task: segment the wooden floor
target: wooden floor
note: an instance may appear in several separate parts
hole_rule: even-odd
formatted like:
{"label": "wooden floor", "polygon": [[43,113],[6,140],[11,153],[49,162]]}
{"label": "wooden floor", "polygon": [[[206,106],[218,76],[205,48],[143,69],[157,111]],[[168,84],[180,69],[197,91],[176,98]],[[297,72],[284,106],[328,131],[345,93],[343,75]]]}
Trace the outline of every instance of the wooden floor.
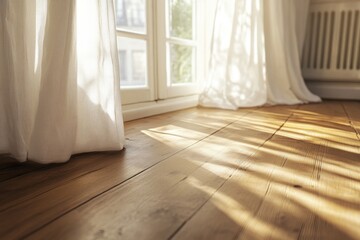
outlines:
{"label": "wooden floor", "polygon": [[152,117],[126,123],[126,150],[119,152],[86,154],[75,156],[69,163],[56,165],[19,164],[5,157],[0,158],[0,239],[170,239],[342,239],[360,239],[360,102],[326,102],[319,104],[255,108],[231,111],[197,108]]}

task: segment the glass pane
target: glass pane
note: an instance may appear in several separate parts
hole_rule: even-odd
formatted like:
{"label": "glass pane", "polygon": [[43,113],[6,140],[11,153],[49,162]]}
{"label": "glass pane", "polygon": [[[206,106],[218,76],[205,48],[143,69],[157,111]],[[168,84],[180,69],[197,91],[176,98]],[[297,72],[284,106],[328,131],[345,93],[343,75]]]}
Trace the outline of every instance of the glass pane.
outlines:
{"label": "glass pane", "polygon": [[146,0],[116,0],[116,23],[117,27],[123,30],[132,31],[143,33],[146,33]]}
{"label": "glass pane", "polygon": [[170,73],[171,71],[171,81],[173,84],[186,83],[190,83],[194,81],[194,56],[194,51],[193,47],[186,46],[175,44],[170,44],[170,58],[171,62],[170,64],[171,68]]}
{"label": "glass pane", "polygon": [[121,87],[143,87],[147,86],[147,54],[146,41],[142,40],[135,39],[122,37],[118,37],[118,41],[120,70],[120,83]]}
{"label": "glass pane", "polygon": [[170,9],[170,36],[175,37],[186,39],[193,39],[194,37],[193,28],[194,24],[193,20],[194,2],[193,0],[170,0],[170,5],[169,3]]}

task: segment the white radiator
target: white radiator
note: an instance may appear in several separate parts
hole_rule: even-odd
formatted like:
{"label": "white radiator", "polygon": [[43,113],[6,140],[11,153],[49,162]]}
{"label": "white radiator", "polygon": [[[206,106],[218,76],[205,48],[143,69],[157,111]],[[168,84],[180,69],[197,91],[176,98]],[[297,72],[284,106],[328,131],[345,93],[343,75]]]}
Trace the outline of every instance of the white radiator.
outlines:
{"label": "white radiator", "polygon": [[330,81],[343,81],[360,82],[360,1],[358,2],[332,3],[321,3],[311,5],[303,56],[302,63],[303,74],[305,79],[319,81],[323,80]]}

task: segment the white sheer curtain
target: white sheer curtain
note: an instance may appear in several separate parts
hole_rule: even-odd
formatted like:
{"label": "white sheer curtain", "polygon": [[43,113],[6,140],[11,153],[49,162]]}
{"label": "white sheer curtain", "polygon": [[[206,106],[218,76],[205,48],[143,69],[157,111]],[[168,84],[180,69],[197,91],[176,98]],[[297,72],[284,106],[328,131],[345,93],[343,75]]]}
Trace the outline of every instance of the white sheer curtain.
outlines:
{"label": "white sheer curtain", "polygon": [[123,148],[124,141],[123,122],[121,109],[114,11],[113,0],[0,0],[0,153],[10,154],[20,161],[31,160],[42,163],[63,162],[68,160],[72,154],[94,151],[119,150]]}
{"label": "white sheer curtain", "polygon": [[301,75],[300,62],[305,31],[307,12],[310,0],[228,0],[224,1],[218,0],[214,28],[209,78],[204,91],[200,97],[200,105],[211,107],[216,107],[228,109],[236,109],[240,107],[249,107],[267,104],[293,104],[320,101],[320,98],[312,94],[307,88]]}

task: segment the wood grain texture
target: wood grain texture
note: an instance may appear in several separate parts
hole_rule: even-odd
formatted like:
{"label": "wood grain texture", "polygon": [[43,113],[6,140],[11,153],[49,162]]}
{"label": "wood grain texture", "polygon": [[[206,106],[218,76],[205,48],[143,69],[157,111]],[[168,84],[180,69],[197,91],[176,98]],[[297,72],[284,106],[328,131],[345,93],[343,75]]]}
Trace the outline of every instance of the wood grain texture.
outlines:
{"label": "wood grain texture", "polygon": [[76,156],[67,164],[40,166],[17,164],[7,159],[0,163],[0,171],[7,177],[0,181],[0,229],[1,239],[166,239],[360,239],[360,103],[332,101],[318,104],[256,108],[231,111],[197,108],[152,117],[126,123],[126,150],[119,152],[84,154]]}
{"label": "wood grain texture", "polygon": [[[7,219],[0,223],[0,235],[6,238],[16,238],[23,237],[38,229],[97,196],[104,193],[173,155],[180,152],[227,125],[248,112],[247,110],[235,114],[225,111],[221,113],[209,109],[198,112],[194,110],[188,111],[182,111],[171,115],[167,114],[138,121],[134,121],[126,124],[127,139],[126,150],[119,153],[107,154],[100,159],[93,160],[85,158],[80,161],[72,161],[63,165],[58,165],[59,171],[53,173],[50,168],[38,175],[26,179],[28,175],[2,183],[5,187],[0,189],[2,202],[9,206],[0,212],[0,220]],[[14,192],[11,186],[17,186]],[[15,226],[22,225],[20,229]],[[36,222],[31,221],[36,217]]]}

